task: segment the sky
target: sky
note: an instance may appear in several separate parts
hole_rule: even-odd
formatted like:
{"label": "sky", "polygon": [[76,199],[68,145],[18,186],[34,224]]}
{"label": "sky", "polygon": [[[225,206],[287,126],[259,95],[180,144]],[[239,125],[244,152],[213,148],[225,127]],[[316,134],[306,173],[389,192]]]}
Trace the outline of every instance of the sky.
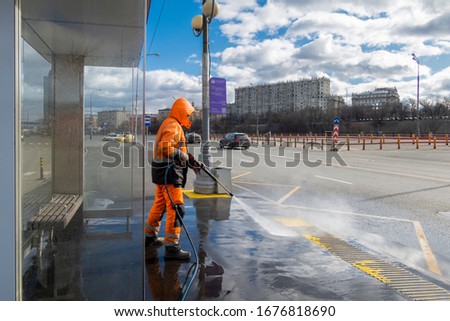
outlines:
{"label": "sky", "polygon": [[[421,97],[431,99],[450,98],[450,2],[446,0],[389,1],[385,0],[368,1],[282,0],[263,1],[249,0],[218,0],[220,6],[219,15],[209,24],[211,63],[211,76],[227,79],[227,102],[234,102],[234,88],[243,86],[325,76],[331,78],[331,92],[351,100],[351,94],[381,87],[396,87],[402,100],[415,99],[417,82],[417,64],[411,57],[412,52],[419,58]],[[171,106],[174,97],[183,96],[201,106],[201,65],[202,37],[195,38],[191,29],[191,19],[201,12],[201,1],[189,0],[152,0],[147,39],[148,53],[157,53],[161,56],[149,56],[147,62],[148,71],[147,106],[153,110]]]}
{"label": "sky", "polygon": [[[330,78],[332,94],[341,95],[350,103],[352,94],[384,87],[396,87],[402,100],[416,99],[417,65],[410,54],[415,53],[420,61],[420,99],[435,99],[450,98],[450,2],[446,0],[340,0],[218,0],[220,7],[219,14],[209,25],[209,36],[211,59],[211,77],[225,78],[227,82],[227,103],[234,103],[234,89],[238,87],[325,76]],[[146,93],[146,111],[156,113],[158,109],[170,107],[176,97],[184,97],[201,107],[201,73],[202,37],[195,37],[191,27],[191,21],[194,16],[201,14],[201,0],[152,0],[147,28]],[[88,67],[85,71],[85,100],[95,90],[102,89],[93,95],[93,112],[105,109],[131,108],[131,96],[130,83],[132,72],[126,68],[100,68]]]}

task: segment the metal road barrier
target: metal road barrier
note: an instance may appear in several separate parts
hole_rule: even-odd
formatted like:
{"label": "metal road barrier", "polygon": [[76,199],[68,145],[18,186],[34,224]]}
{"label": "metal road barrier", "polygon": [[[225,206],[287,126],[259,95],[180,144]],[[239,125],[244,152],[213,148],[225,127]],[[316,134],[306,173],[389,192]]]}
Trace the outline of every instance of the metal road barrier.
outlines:
{"label": "metal road barrier", "polygon": [[[346,146],[347,151],[354,150],[365,150],[370,146],[377,146],[381,150],[387,146],[394,146],[398,149],[406,148],[412,145],[418,150],[421,146],[428,146],[433,149],[449,146],[449,134],[429,134],[417,135],[413,134],[409,135],[395,134],[344,134],[340,139],[340,146]],[[331,135],[309,134],[283,134],[271,133],[271,135],[249,135],[250,139],[255,143],[262,146],[285,147],[318,149],[323,150],[327,148],[331,148],[333,144]],[[213,134],[211,139],[218,142],[223,136],[218,134]]]}

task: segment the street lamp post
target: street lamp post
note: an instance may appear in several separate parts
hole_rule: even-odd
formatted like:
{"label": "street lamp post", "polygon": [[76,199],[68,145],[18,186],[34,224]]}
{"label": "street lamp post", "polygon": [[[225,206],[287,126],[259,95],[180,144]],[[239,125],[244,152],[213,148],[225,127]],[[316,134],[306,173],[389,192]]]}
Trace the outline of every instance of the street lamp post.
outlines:
{"label": "street lamp post", "polygon": [[257,141],[259,138],[259,115],[258,96],[257,94],[256,100],[257,98],[256,105],[256,129]]}
{"label": "street lamp post", "polygon": [[417,135],[420,136],[419,117],[420,100],[419,99],[420,75],[419,70],[420,62],[416,55],[413,52],[412,54],[413,60],[416,61],[417,65],[417,95],[416,99],[417,115]]}
{"label": "street lamp post", "polygon": [[[202,139],[202,143],[200,159],[207,167],[211,167],[212,161],[210,151],[210,132],[209,85],[210,67],[209,63],[208,34],[209,32],[208,25],[217,14],[219,10],[219,6],[217,0],[203,0],[202,10],[204,14],[196,16],[192,19],[192,26],[195,36],[203,35],[202,58]],[[203,194],[211,194],[215,193],[216,186],[214,181],[207,175],[201,172],[196,178],[194,182],[194,191]]]}
{"label": "street lamp post", "polygon": [[256,135],[259,139],[259,118],[258,101],[258,96],[256,87],[251,83],[250,85],[251,85],[255,92],[255,101],[256,119]]}
{"label": "street lamp post", "polygon": [[93,90],[90,95],[90,140],[92,140],[93,134],[93,118],[92,101],[92,97],[95,92],[100,91],[102,90],[100,89],[95,89],[97,90]]}
{"label": "street lamp post", "polygon": [[[132,88],[132,103],[131,105],[132,121],[134,129],[134,138],[137,142],[137,129],[138,113],[138,109],[137,104],[138,106],[139,86],[139,67],[140,63],[139,62],[143,55],[139,55],[137,66],[135,60],[133,60],[132,73],[132,78],[134,79],[134,71],[135,67],[137,67],[136,76],[136,83],[135,96],[133,99],[134,89],[135,88]],[[160,53],[149,53],[145,55],[146,60],[149,56],[160,56]],[[133,82],[132,86],[134,86],[134,80]],[[133,132],[133,128],[132,127],[131,132]],[[145,117],[144,114],[143,117]]]}

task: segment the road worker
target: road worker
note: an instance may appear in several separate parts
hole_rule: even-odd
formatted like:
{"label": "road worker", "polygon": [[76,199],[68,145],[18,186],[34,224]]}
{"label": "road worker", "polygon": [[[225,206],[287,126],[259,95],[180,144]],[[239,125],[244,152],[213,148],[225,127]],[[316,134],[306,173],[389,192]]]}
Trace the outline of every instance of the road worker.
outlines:
{"label": "road worker", "polygon": [[[194,110],[193,106],[184,98],[178,98],[174,103],[167,118],[162,123],[157,133],[153,152],[152,169],[152,181],[156,186],[155,199],[146,221],[145,232],[145,247],[149,246],[158,247],[164,245],[165,249],[164,257],[168,259],[189,260],[191,255],[190,252],[181,249],[179,243],[181,228],[181,222],[179,217],[183,218],[185,212],[182,188],[185,186],[188,167],[186,164],[189,160],[184,133],[182,127],[191,128],[191,122],[188,118],[193,115]],[[167,211],[164,239],[158,236],[163,216]]]}

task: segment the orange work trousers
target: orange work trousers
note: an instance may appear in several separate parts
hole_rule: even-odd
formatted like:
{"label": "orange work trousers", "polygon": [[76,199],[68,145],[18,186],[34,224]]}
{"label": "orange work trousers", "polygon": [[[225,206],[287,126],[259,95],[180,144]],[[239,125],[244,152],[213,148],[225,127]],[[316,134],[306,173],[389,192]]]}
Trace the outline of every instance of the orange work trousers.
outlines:
{"label": "orange work trousers", "polygon": [[[181,223],[177,216],[176,211],[172,204],[166,189],[165,185],[156,184],[156,188],[155,199],[146,221],[145,232],[147,236],[153,236],[158,235],[163,217],[165,212],[167,212],[165,229],[164,242],[165,246],[177,245],[179,241],[181,229]],[[178,209],[182,218],[184,215],[184,202],[183,198],[182,187],[176,187],[172,184],[168,184],[167,186],[171,199]]]}

